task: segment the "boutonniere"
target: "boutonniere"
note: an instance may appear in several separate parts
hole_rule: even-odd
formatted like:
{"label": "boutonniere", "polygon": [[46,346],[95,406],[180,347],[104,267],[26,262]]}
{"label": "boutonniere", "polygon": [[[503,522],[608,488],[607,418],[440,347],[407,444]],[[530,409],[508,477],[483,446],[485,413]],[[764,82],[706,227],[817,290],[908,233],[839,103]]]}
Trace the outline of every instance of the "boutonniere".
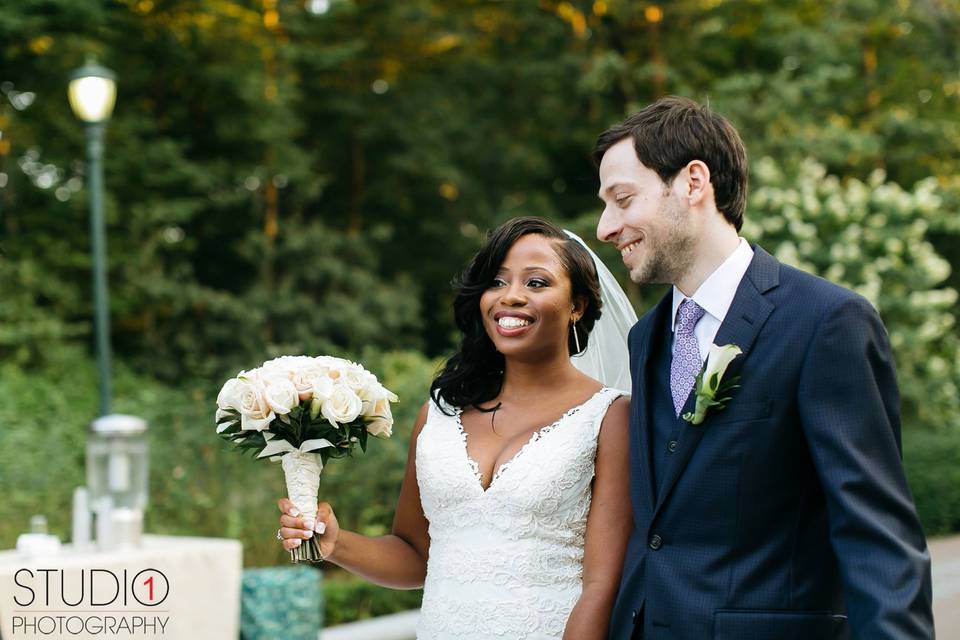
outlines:
{"label": "boutonniere", "polygon": [[694,385],[696,396],[695,411],[683,414],[683,419],[693,425],[700,425],[704,420],[708,410],[712,408],[723,409],[731,398],[728,394],[738,387],[739,376],[727,381],[723,381],[723,377],[729,365],[742,351],[737,345],[731,344],[721,346],[711,344],[705,366],[696,377]]}

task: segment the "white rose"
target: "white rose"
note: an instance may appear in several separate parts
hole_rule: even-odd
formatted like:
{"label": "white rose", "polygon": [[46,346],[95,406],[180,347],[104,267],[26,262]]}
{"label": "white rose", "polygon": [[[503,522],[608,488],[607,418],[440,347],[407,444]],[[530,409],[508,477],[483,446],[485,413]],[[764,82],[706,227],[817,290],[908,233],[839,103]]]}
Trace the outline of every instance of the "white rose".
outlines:
{"label": "white rose", "polygon": [[348,361],[330,356],[321,356],[313,358],[311,370],[327,376],[334,380],[339,379],[344,369],[349,363]]}
{"label": "white rose", "polygon": [[342,378],[344,374],[344,368],[337,366],[329,366],[325,368],[326,370],[325,375],[334,382],[341,382]]}
{"label": "white rose", "polygon": [[311,398],[310,409],[310,413],[311,419],[315,419],[321,412],[323,402],[329,398],[333,393],[334,385],[333,381],[325,374],[314,373],[309,377]]}
{"label": "white rose", "polygon": [[337,425],[351,422],[358,417],[362,409],[362,401],[349,387],[343,384],[335,384],[332,393],[322,402],[321,411],[324,417],[332,424]]}
{"label": "white rose", "polygon": [[295,407],[299,404],[299,395],[298,390],[294,383],[288,378],[280,374],[265,378],[265,398],[271,410],[277,414],[282,415],[286,415]]}
{"label": "white rose", "polygon": [[239,390],[240,392],[239,381],[235,378],[230,378],[223,386],[217,397],[217,403],[219,411],[234,410],[238,410],[240,401],[239,398]]}
{"label": "white rose", "polygon": [[313,397],[313,379],[317,374],[311,369],[301,369],[293,373],[291,380],[295,387],[298,393],[298,397],[300,401],[307,401]]}
{"label": "white rose", "polygon": [[262,375],[270,377],[280,375],[287,375],[291,369],[286,363],[286,357],[278,358],[265,362],[259,369]]}
{"label": "white rose", "polygon": [[386,400],[390,402],[396,402],[398,397],[377,381],[374,376],[373,382],[358,393],[363,401],[363,410],[362,412],[365,417],[376,417],[377,413],[376,407],[378,402],[382,400]]}
{"label": "white rose", "polygon": [[238,376],[238,389],[239,404],[238,409],[241,414],[241,430],[255,430],[262,431],[268,429],[275,416],[265,398],[265,389],[256,371]]}
{"label": "white rose", "polygon": [[380,392],[381,385],[373,377],[373,380],[368,380],[365,385],[355,391],[363,402],[362,415],[367,416],[371,415],[373,405],[376,400],[384,396]]}
{"label": "white rose", "polygon": [[285,374],[289,377],[299,370],[304,369],[312,365],[314,359],[307,356],[282,356],[266,362],[262,365],[262,369],[266,372],[273,373],[281,372]]}
{"label": "white rose", "polygon": [[335,386],[333,381],[327,375],[319,375],[313,374],[309,378],[311,394],[311,398],[318,400],[322,402],[331,396]]}
{"label": "white rose", "polygon": [[375,402],[372,413],[375,417],[367,423],[366,429],[371,436],[387,438],[392,435],[393,418],[389,398],[383,397]]}
{"label": "white rose", "polygon": [[356,393],[364,399],[362,392],[377,383],[376,377],[365,370],[362,366],[352,363],[350,363],[343,371],[341,380],[345,383]]}
{"label": "white rose", "polygon": [[326,369],[333,368],[341,368],[348,362],[342,359],[330,356],[318,356],[313,359],[313,365],[319,367]]}

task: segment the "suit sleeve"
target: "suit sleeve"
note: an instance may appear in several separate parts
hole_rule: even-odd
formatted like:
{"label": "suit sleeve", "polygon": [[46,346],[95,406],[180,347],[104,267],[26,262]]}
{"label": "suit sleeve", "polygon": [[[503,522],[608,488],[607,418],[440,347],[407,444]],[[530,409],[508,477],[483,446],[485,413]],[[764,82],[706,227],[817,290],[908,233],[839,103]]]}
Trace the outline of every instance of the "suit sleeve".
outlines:
{"label": "suit sleeve", "polygon": [[839,564],[853,637],[863,640],[921,640],[934,638],[929,554],[903,470],[901,459],[899,396],[889,342],[878,314],[866,300],[851,296],[834,305],[822,319],[805,358],[797,398],[802,425],[827,501],[831,542]]}

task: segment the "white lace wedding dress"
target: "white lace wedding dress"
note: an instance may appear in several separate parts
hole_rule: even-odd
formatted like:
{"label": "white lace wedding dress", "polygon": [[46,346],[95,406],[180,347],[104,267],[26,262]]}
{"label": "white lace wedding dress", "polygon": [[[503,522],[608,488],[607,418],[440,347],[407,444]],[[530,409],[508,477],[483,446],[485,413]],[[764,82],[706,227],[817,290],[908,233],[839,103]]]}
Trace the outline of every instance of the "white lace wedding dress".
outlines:
{"label": "white lace wedding dress", "polygon": [[453,416],[445,415],[431,401],[427,420],[417,441],[416,468],[423,510],[429,522],[430,548],[417,640],[453,639],[554,640],[561,638],[567,619],[581,592],[584,542],[599,429],[607,408],[622,392],[605,387],[584,403],[572,409],[554,423],[537,431],[516,455],[500,467],[486,492],[482,488],[477,464],[469,458],[459,410]]}

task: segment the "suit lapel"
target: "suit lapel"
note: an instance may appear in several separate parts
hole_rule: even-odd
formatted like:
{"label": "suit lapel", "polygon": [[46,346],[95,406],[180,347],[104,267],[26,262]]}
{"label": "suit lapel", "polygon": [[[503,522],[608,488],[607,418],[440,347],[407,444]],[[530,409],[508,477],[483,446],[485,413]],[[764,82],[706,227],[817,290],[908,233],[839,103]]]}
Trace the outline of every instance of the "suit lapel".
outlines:
{"label": "suit lapel", "polygon": [[635,345],[637,352],[634,362],[634,373],[632,408],[634,437],[639,449],[641,465],[641,474],[645,483],[647,507],[652,511],[656,494],[652,470],[651,438],[652,434],[650,421],[652,416],[648,399],[651,392],[651,379],[649,362],[653,348],[653,344],[662,334],[662,328],[669,318],[672,307],[672,292],[668,291],[654,309],[644,318],[645,322],[639,325]]}
{"label": "suit lapel", "polygon": [[[754,245],[754,256],[738,288],[732,303],[714,341],[716,345],[737,344],[744,353],[734,360],[723,377],[729,379],[738,375],[760,331],[774,308],[773,304],[764,297],[765,293],[776,286],[779,281],[779,263],[762,249]],[[711,424],[711,413],[708,412],[706,419],[699,425],[694,426],[680,418],[682,433],[677,450],[657,494],[657,503],[654,510],[654,518],[670,493]],[[695,408],[695,393],[691,392],[680,415]],[[729,408],[724,410],[736,411],[736,392],[734,392]]]}

